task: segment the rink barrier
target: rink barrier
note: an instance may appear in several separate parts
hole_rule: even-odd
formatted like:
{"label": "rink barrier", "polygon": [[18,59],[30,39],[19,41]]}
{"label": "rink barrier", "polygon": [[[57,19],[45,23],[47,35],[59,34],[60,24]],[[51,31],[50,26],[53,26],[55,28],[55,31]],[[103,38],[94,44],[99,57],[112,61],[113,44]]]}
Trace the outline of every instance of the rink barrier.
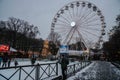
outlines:
{"label": "rink barrier", "polygon": [[[12,67],[8,67],[0,68],[0,80],[43,80],[50,77],[57,76],[58,74],[58,63],[46,63],[48,64],[44,64],[30,65],[20,66]],[[10,70],[10,75],[9,73]],[[7,72],[8,70],[8,74]],[[6,75],[7,73],[7,77]],[[14,73],[11,73],[12,72]]]}

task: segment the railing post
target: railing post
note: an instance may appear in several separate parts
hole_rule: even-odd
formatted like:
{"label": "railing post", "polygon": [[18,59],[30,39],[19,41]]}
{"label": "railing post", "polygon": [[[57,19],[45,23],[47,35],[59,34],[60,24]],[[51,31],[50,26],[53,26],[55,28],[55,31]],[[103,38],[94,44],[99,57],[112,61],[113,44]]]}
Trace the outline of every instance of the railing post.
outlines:
{"label": "railing post", "polygon": [[21,68],[20,66],[19,78],[19,80],[21,80]]}
{"label": "railing post", "polygon": [[58,65],[59,63],[57,61],[56,66],[56,75],[58,75]]}
{"label": "railing post", "polygon": [[81,62],[81,70],[82,68],[82,60]]}
{"label": "railing post", "polygon": [[74,76],[75,74],[75,64],[73,65],[74,71]]}
{"label": "railing post", "polygon": [[85,68],[86,66],[86,59],[85,61]]}
{"label": "railing post", "polygon": [[51,73],[50,75],[50,64],[48,64],[49,68],[48,66],[48,75],[50,78]]}
{"label": "railing post", "polygon": [[39,63],[34,67],[36,67],[35,78],[35,80],[39,80],[40,70],[39,65],[40,67]]}

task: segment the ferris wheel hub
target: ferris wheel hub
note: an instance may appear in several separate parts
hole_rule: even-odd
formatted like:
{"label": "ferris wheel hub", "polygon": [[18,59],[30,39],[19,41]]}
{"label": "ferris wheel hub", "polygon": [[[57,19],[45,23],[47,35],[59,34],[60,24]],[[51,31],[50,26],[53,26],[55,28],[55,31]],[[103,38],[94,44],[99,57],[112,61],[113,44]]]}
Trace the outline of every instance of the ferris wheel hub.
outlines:
{"label": "ferris wheel hub", "polygon": [[76,22],[73,21],[73,23],[72,21],[70,25],[73,27],[76,25]]}

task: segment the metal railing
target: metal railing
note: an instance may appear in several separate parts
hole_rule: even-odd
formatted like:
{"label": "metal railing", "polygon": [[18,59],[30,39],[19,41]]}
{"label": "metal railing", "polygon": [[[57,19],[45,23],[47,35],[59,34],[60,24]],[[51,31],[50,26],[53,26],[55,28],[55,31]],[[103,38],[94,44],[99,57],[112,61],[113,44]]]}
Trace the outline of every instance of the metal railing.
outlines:
{"label": "metal railing", "polygon": [[110,62],[114,65],[120,70],[120,62]]}
{"label": "metal railing", "polygon": [[82,61],[75,64],[71,65],[68,66],[67,73],[67,77],[69,77],[73,75],[75,75],[75,73],[76,73],[82,69],[87,66],[92,62],[89,61]]}
{"label": "metal railing", "polygon": [[[28,65],[22,66],[10,67],[0,68],[0,80],[43,80],[47,78],[57,76],[61,76],[59,75],[58,74],[58,70],[59,72],[58,65],[60,63],[55,62],[53,63],[40,64],[34,65]],[[69,77],[73,75],[75,75],[75,73],[79,71],[83,68],[87,66],[92,62],[88,61],[90,62],[86,61],[82,61],[71,65],[68,65],[67,73],[67,77]]]}
{"label": "metal railing", "polygon": [[42,80],[46,78],[58,75],[58,64],[56,63],[48,63],[46,64],[42,64],[32,65],[20,66],[14,67],[10,67],[0,68],[0,80]]}

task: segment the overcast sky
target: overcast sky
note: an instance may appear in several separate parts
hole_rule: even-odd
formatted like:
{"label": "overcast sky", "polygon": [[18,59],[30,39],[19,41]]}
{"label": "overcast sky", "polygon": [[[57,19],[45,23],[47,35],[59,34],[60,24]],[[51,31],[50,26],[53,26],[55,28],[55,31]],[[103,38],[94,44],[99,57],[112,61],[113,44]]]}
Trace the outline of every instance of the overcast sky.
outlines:
{"label": "overcast sky", "polygon": [[[65,5],[72,1],[77,1],[75,0],[0,0],[0,20],[6,20],[10,17],[20,18],[21,19],[27,21],[31,24],[33,24],[37,26],[39,26],[40,33],[41,33],[40,37],[43,37],[41,38],[46,39],[49,33],[50,33],[51,23],[53,18],[59,9],[63,7]],[[115,25],[115,19],[118,14],[120,14],[120,0],[86,0],[96,5],[102,12],[105,17],[105,21],[107,25],[107,30],[108,32],[111,28],[111,27]]]}

